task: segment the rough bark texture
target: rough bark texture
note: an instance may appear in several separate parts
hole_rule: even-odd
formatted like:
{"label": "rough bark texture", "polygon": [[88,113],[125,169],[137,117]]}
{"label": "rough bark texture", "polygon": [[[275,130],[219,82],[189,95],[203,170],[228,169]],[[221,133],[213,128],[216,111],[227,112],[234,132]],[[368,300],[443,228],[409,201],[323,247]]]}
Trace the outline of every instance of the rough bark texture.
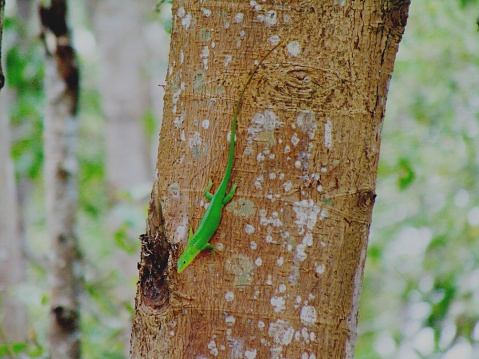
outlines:
{"label": "rough bark texture", "polygon": [[[45,88],[47,99],[44,129],[45,181],[48,232],[51,242],[50,275],[51,285],[51,298],[49,337],[50,353],[51,358],[80,358],[79,298],[81,273],[80,273],[78,244],[74,228],[78,192],[76,176],[77,172],[76,146],[77,130],[76,115],[78,102],[79,74],[74,51],[71,45],[66,21],[67,17],[67,9],[66,2],[61,0],[52,0],[49,8],[40,7],[40,16],[47,53],[46,62]],[[52,41],[47,40],[50,36]]]}
{"label": "rough bark texture", "polygon": [[[163,124],[158,155],[158,176],[152,192],[146,235],[142,236],[142,253],[132,340],[132,358],[353,358],[356,338],[359,299],[375,190],[381,128],[388,86],[399,42],[404,31],[409,3],[405,1],[337,1],[232,2],[214,3],[179,0],[173,4],[173,29]],[[227,140],[235,100],[255,62],[279,41],[283,42],[265,62],[247,90],[239,120],[232,181],[239,184],[236,196],[225,209],[221,224],[211,243],[218,249],[216,255],[201,254],[181,276],[176,274],[176,259],[186,243],[189,225],[196,227],[204,211],[203,191],[210,176],[218,185],[226,166]]]}

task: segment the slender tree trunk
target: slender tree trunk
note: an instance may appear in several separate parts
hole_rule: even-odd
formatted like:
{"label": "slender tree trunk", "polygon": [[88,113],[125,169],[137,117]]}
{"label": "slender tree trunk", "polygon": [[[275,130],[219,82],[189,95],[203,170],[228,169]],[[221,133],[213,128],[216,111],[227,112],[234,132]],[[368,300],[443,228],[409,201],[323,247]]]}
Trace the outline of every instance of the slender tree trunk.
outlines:
{"label": "slender tree trunk", "polygon": [[[142,249],[131,350],[131,358],[353,358],[358,317],[358,306],[374,199],[381,130],[388,86],[397,50],[407,19],[409,1],[341,0],[326,2],[285,1],[281,3],[225,2],[213,7],[192,0],[173,3],[173,28],[164,115],[157,164],[158,175],[152,191],[146,234],[141,237]],[[215,255],[202,254],[180,275],[176,273],[176,262],[187,241],[189,226],[197,227],[205,206],[203,192],[209,177],[218,185],[224,173],[233,108],[248,74],[267,51],[278,43],[279,47],[266,59],[246,91],[238,124],[232,182],[239,184],[236,195],[224,211],[220,226],[211,241],[218,251]]]}
{"label": "slender tree trunk", "polygon": [[[134,190],[136,186],[141,186],[152,181],[153,175],[149,135],[144,128],[143,118],[151,109],[150,83],[147,76],[148,53],[146,43],[143,39],[147,15],[152,9],[150,0],[135,1],[127,0],[96,0],[91,2],[94,28],[98,42],[98,48],[100,75],[98,81],[106,123],[106,161],[108,188],[111,202],[115,205],[132,205],[125,200],[124,192]],[[128,304],[134,295],[130,280],[135,277],[137,258],[117,248],[114,255],[115,262],[121,277],[125,279],[115,290],[116,298]],[[115,231],[123,224],[124,218],[119,218],[113,210],[109,217],[108,224],[111,231]],[[128,343],[131,327],[129,319],[124,329],[125,343]]]}
{"label": "slender tree trunk", "polygon": [[139,41],[143,35],[143,27],[148,9],[148,1],[110,0],[93,0],[94,27],[99,44],[100,68],[99,86],[102,97],[103,110],[107,119],[106,139],[107,147],[107,173],[110,190],[114,198],[119,192],[131,190],[133,186],[152,180],[153,171],[150,167],[150,157],[149,146],[142,120],[146,113],[150,112],[151,105],[149,90],[150,85],[147,76],[146,68],[147,56],[146,41]]}
{"label": "slender tree trunk", "polygon": [[[48,229],[51,245],[50,275],[51,279],[51,314],[49,340],[51,358],[80,358],[79,295],[80,289],[79,252],[77,240],[74,229],[77,200],[77,170],[76,147],[77,130],[76,115],[78,103],[79,75],[74,51],[71,45],[67,25],[67,9],[66,2],[61,0],[52,0],[49,8],[40,7],[40,15],[47,52],[46,63],[45,89],[47,100],[44,129],[45,181]],[[47,41],[50,35],[54,41]],[[51,48],[46,44],[54,44]]]}

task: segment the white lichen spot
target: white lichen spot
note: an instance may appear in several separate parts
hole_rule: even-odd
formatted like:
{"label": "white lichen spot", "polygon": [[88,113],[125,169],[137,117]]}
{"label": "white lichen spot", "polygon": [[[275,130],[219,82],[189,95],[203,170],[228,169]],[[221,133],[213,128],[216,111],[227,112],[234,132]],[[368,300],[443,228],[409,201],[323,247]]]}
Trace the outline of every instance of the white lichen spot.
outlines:
{"label": "white lichen spot", "polygon": [[265,323],[263,321],[259,320],[258,323],[258,328],[260,329],[264,329],[265,325]]}
{"label": "white lichen spot", "polygon": [[285,124],[279,121],[277,116],[273,111],[266,110],[262,112],[256,112],[251,121],[253,125],[248,128],[248,134],[252,135],[253,137],[257,137],[261,132],[266,131],[272,131],[279,128]]}
{"label": "white lichen spot", "polygon": [[269,39],[270,42],[272,46],[274,46],[278,45],[280,41],[280,37],[277,35],[272,35]]}
{"label": "white lichen spot", "polygon": [[184,17],[186,13],[184,7],[179,7],[177,12],[177,16],[180,18],[183,18]]}
{"label": "white lichen spot", "polygon": [[329,218],[329,210],[326,208],[322,208],[319,216],[319,219],[322,220],[325,218]]}
{"label": "white lichen spot", "polygon": [[260,153],[259,152],[256,158],[257,162],[261,162],[265,160],[265,158],[264,154]]}
{"label": "white lichen spot", "polygon": [[225,21],[224,24],[225,29],[227,29],[231,26],[230,25],[229,21]]}
{"label": "white lichen spot", "polygon": [[257,248],[257,243],[255,241],[251,241],[250,244],[251,251],[252,250],[256,250]]}
{"label": "white lichen spot", "polygon": [[314,137],[315,132],[317,128],[316,116],[314,112],[310,110],[302,110],[298,115],[296,118],[296,123],[301,130],[308,135],[309,139],[313,139]]}
{"label": "white lichen spot", "polygon": [[325,266],[324,264],[320,264],[318,265],[317,265],[315,269],[316,273],[320,275],[324,273],[325,271]]}
{"label": "white lichen spot", "polygon": [[249,235],[253,234],[255,231],[255,230],[254,226],[250,224],[246,224],[244,227],[244,231]]}
{"label": "white lichen spot", "polygon": [[228,327],[230,327],[234,325],[236,321],[235,317],[232,315],[227,315],[225,318],[225,322]]}
{"label": "white lichen spot", "polygon": [[234,20],[236,23],[240,23],[242,22],[244,18],[244,14],[241,12],[240,12],[235,15]]}
{"label": "white lichen spot", "polygon": [[232,302],[234,300],[235,296],[233,292],[231,291],[227,291],[229,292],[226,292],[224,297],[227,302]]}
{"label": "white lichen spot", "polygon": [[276,173],[272,172],[268,175],[268,177],[271,181],[272,180],[276,179],[277,175],[276,177]]}
{"label": "white lichen spot", "polygon": [[328,119],[325,124],[324,127],[324,141],[325,147],[329,149],[332,145],[332,124],[330,120]]}
{"label": "white lichen spot", "polygon": [[279,287],[278,290],[280,293],[284,293],[286,290],[286,286],[283,282]]}
{"label": "white lichen spot", "polygon": [[186,141],[186,137],[185,132],[183,129],[180,133],[180,139],[182,142]]}
{"label": "white lichen spot", "polygon": [[296,258],[301,262],[302,262],[307,258],[307,254],[305,252],[306,246],[303,244],[298,244],[296,248]]}
{"label": "white lichen spot", "polygon": [[273,338],[274,342],[281,345],[289,345],[291,342],[294,334],[294,330],[287,320],[279,319],[276,322],[271,323],[268,329],[268,335]]}
{"label": "white lichen spot", "polygon": [[232,60],[232,56],[230,55],[226,55],[224,61],[223,66],[226,67],[227,67]]}
{"label": "white lichen spot", "polygon": [[273,239],[271,235],[266,235],[265,240],[267,243],[272,243]]}
{"label": "white lichen spot", "polygon": [[264,181],[264,177],[265,176],[261,175],[257,177],[254,183],[254,184],[257,189],[261,189],[262,188],[262,184]]}
{"label": "white lichen spot", "polygon": [[214,41],[211,43],[211,48],[215,48],[216,44]]}
{"label": "white lichen spot", "polygon": [[244,30],[241,30],[239,34],[241,38],[242,37],[245,37],[246,34]]}
{"label": "white lichen spot", "polygon": [[282,297],[277,297],[275,296],[271,298],[270,303],[274,308],[274,311],[277,312],[285,311],[286,310],[285,303],[285,299]]}
{"label": "white lichen spot", "polygon": [[170,336],[174,336],[175,334],[175,332],[173,330],[169,332]]}
{"label": "white lichen spot", "polygon": [[182,26],[186,28],[187,30],[190,26],[192,21],[192,15],[189,13],[188,12],[182,20]]}
{"label": "white lichen spot", "polygon": [[273,275],[269,274],[268,273],[266,281],[266,285],[270,285],[271,287],[272,283],[272,276]]}
{"label": "white lichen spot", "polygon": [[309,334],[307,328],[305,328],[303,327],[301,331],[301,335],[302,335],[304,341],[307,343],[309,342]]}
{"label": "white lichen spot", "polygon": [[255,261],[255,265],[259,267],[260,266],[262,265],[262,260],[259,256]]}
{"label": "white lichen spot", "polygon": [[190,137],[188,141],[190,149],[191,148],[196,148],[200,146],[202,142],[202,140],[201,136],[199,132],[194,132],[192,137]]}
{"label": "white lichen spot", "polygon": [[257,350],[255,349],[251,349],[253,350],[246,350],[244,354],[244,358],[247,359],[255,359],[257,354]]}
{"label": "white lichen spot", "polygon": [[311,247],[313,243],[313,238],[312,233],[308,231],[304,237],[303,236],[302,243],[309,247]]}
{"label": "white lichen spot", "polygon": [[301,230],[305,226],[310,230],[312,230],[316,224],[318,213],[320,213],[320,208],[310,199],[306,199],[301,201],[293,203],[293,210],[296,215],[296,220],[295,222]]}
{"label": "white lichen spot", "polygon": [[289,54],[290,55],[294,57],[297,57],[301,52],[302,48],[298,41],[293,41],[289,43],[288,44],[286,47]]}
{"label": "white lichen spot", "polygon": [[286,154],[290,152],[291,151],[291,147],[287,144],[286,144],[284,149],[284,153]]}
{"label": "white lichen spot", "polygon": [[223,251],[224,248],[224,244],[220,242],[215,245],[215,249],[220,252]]}
{"label": "white lichen spot", "polygon": [[297,160],[294,164],[295,168],[300,169],[302,167],[301,162],[302,161]]}
{"label": "white lichen spot", "polygon": [[186,117],[186,113],[183,112],[181,115],[181,116],[175,118],[173,122],[175,128],[177,129],[181,128]]}
{"label": "white lichen spot", "polygon": [[315,340],[316,336],[314,332],[310,332],[310,340],[313,341]]}
{"label": "white lichen spot", "polygon": [[278,258],[276,262],[278,266],[282,266],[284,263],[284,259],[282,256]]}
{"label": "white lichen spot", "polygon": [[203,120],[201,124],[202,128],[207,129],[209,128],[210,122],[210,121],[206,119],[204,120]]}
{"label": "white lichen spot", "polygon": [[208,344],[207,346],[211,355],[216,356],[214,357],[218,356],[219,352],[217,348],[216,344],[214,340],[211,340]]}
{"label": "white lichen spot", "polygon": [[300,140],[298,136],[297,137],[297,133],[294,133],[291,139],[291,142],[295,148],[298,144],[299,144]]}
{"label": "white lichen spot", "polygon": [[211,10],[206,8],[201,8],[201,10],[205,17],[207,17],[211,16]]}
{"label": "white lichen spot", "polygon": [[322,192],[323,190],[323,186],[322,185],[318,185],[316,188],[316,189],[318,192]]}
{"label": "white lichen spot", "polygon": [[264,21],[267,26],[272,26],[276,25],[277,21],[277,16],[276,11],[273,10],[269,10],[264,18]]}
{"label": "white lichen spot", "polygon": [[207,70],[208,68],[208,62],[209,52],[209,48],[208,46],[204,46],[200,55],[200,59],[201,57],[203,60],[204,69]]}
{"label": "white lichen spot", "polygon": [[312,300],[316,298],[315,297],[312,293],[309,293],[308,296],[308,300]]}
{"label": "white lichen spot", "polygon": [[182,49],[180,52],[180,64],[183,64],[184,60],[184,53]]}
{"label": "white lichen spot", "polygon": [[273,212],[271,216],[272,217],[266,217],[266,213],[262,212],[260,212],[260,224],[264,226],[271,225],[272,225],[275,227],[281,227],[283,224],[279,218],[279,216],[278,212]]}
{"label": "white lichen spot", "polygon": [[300,317],[300,319],[303,324],[307,326],[312,326],[316,323],[317,317],[316,309],[312,306],[306,305],[301,308]]}
{"label": "white lichen spot", "polygon": [[307,352],[303,352],[301,356],[301,359],[308,359],[309,357],[308,353]]}
{"label": "white lichen spot", "polygon": [[345,0],[334,0],[334,4],[336,5],[343,6],[345,5]]}

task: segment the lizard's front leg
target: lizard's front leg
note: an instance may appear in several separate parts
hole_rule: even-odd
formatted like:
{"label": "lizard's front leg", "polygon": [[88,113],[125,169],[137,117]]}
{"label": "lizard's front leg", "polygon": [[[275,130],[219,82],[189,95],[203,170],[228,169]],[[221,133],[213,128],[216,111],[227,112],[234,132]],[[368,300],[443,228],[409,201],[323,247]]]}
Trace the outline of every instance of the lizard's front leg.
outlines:
{"label": "lizard's front leg", "polygon": [[239,186],[235,183],[234,183],[231,188],[229,193],[225,196],[222,202],[225,205],[231,201],[235,193],[236,189]]}

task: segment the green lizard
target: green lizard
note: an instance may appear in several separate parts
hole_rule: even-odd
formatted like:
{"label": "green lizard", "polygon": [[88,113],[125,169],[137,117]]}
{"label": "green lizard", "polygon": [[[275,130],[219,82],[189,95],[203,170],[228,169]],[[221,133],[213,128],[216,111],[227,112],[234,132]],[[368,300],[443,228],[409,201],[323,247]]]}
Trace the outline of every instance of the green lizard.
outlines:
{"label": "green lizard", "polygon": [[228,194],[226,194],[232,171],[234,156],[234,145],[238,114],[241,107],[243,97],[247,87],[255,74],[262,63],[271,52],[279,46],[279,44],[271,49],[255,67],[248,79],[241,92],[235,108],[231,128],[230,145],[226,168],[223,178],[218,188],[213,195],[209,192],[213,185],[211,178],[204,193],[205,198],[210,201],[209,205],[205,212],[195,233],[193,233],[190,225],[189,237],[187,245],[177,262],[177,272],[181,274],[200,252],[206,249],[214,250],[214,246],[208,242],[218,229],[220,222],[223,208],[233,197],[237,187],[236,183],[233,184]]}

